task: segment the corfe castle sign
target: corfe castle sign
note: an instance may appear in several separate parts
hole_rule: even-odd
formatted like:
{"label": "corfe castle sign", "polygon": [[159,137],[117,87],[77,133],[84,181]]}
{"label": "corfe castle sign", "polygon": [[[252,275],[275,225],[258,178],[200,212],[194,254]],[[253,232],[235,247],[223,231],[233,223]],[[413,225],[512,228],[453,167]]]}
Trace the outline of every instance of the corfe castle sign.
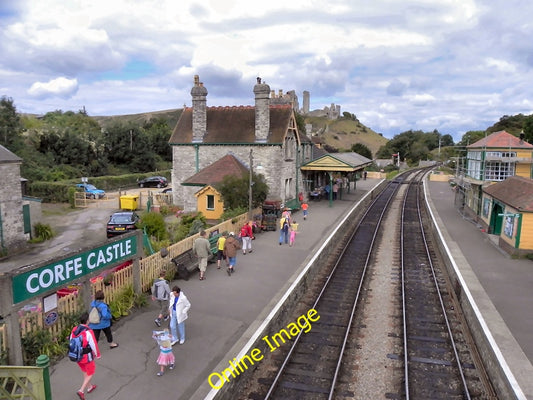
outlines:
{"label": "corfe castle sign", "polygon": [[13,299],[13,304],[32,298],[57,287],[63,286],[67,283],[99,270],[104,269],[118,262],[131,258],[136,254],[137,248],[137,237],[133,236],[128,238],[99,247],[52,263],[32,270],[13,277],[12,281]]}

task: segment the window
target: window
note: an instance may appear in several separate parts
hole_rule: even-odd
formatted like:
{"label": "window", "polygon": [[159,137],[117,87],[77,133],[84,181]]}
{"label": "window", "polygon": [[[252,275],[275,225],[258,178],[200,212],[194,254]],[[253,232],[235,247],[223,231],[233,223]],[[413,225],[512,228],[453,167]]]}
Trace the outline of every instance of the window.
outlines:
{"label": "window", "polygon": [[502,181],[511,176],[515,174],[515,163],[498,162],[490,161],[491,162],[486,162],[485,167],[485,180],[490,181]]}
{"label": "window", "polygon": [[471,177],[475,179],[481,180],[481,159],[482,159],[480,151],[469,151],[467,155],[467,169],[466,174]]}
{"label": "window", "polygon": [[215,208],[215,199],[214,195],[207,195],[206,198],[207,206],[206,204],[206,209],[209,210],[214,210]]}
{"label": "window", "polygon": [[509,216],[505,216],[504,225],[504,233],[507,237],[511,238],[513,237],[514,225],[515,219],[513,215],[507,215]]}
{"label": "window", "polygon": [[296,144],[295,139],[293,135],[289,133],[286,137],[285,139],[284,148],[284,157],[286,161],[289,160],[293,160],[295,156],[295,150]]}

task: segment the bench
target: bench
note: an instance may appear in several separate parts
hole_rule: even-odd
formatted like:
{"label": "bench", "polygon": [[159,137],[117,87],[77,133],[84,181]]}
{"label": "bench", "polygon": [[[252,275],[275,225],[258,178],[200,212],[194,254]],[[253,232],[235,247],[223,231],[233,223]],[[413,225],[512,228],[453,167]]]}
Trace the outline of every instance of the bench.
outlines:
{"label": "bench", "polygon": [[299,210],[300,208],[300,203],[298,199],[291,199],[287,201],[286,200],[285,207],[288,208],[294,212]]}
{"label": "bench", "polygon": [[[193,254],[192,248],[171,259],[171,260],[176,266],[177,270],[176,275],[177,279],[189,280],[189,275],[197,270],[199,265],[199,261],[197,257]],[[217,246],[218,238],[222,235],[218,234],[214,234],[208,239],[209,241],[211,253],[208,258],[208,262],[214,262],[214,260],[218,250]]]}
{"label": "bench", "polygon": [[212,257],[209,257],[208,261],[212,261],[215,256],[217,255],[218,249],[217,243],[219,238],[223,235],[220,234],[215,234],[208,238],[210,245]]}

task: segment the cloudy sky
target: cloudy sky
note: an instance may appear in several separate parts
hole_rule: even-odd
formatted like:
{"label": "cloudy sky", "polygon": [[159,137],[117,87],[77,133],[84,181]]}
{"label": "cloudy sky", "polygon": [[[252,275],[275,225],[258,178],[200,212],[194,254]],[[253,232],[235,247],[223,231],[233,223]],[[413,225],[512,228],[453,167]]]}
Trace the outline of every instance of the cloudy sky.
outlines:
{"label": "cloudy sky", "polygon": [[248,0],[0,0],[0,95],[12,98],[19,112],[40,114],[55,110],[78,111],[84,107],[89,115],[120,115],[179,108],[191,105],[190,91],[195,73],[208,89],[207,106],[253,105],[253,87],[259,75],[275,92],[295,90],[302,107],[304,90],[310,91],[310,110],[337,104],[345,111],[355,114],[362,123],[389,138],[408,129],[437,130],[458,140],[468,130],[484,130],[505,115],[533,114],[533,2],[529,0],[304,0],[256,2]]}

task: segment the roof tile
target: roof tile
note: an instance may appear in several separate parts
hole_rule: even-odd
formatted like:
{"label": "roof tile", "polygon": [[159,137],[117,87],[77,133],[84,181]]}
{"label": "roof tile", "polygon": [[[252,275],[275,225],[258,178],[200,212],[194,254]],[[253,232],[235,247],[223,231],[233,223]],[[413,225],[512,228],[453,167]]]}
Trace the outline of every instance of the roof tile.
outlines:
{"label": "roof tile", "polygon": [[467,146],[468,149],[477,148],[533,148],[533,146],[525,141],[505,131],[499,131],[493,133],[478,141],[468,146]]}

